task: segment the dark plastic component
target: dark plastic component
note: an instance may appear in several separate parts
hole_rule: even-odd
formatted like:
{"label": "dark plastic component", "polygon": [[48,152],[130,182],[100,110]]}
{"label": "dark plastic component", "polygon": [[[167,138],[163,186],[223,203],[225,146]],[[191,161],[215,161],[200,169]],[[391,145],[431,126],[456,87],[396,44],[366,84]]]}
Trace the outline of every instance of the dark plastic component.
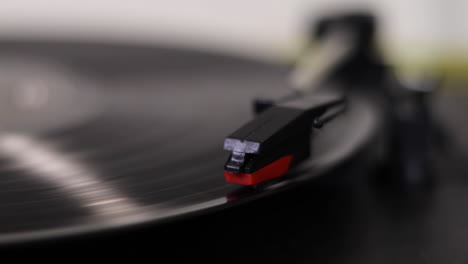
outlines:
{"label": "dark plastic component", "polygon": [[325,95],[321,96],[313,96],[305,97],[272,106],[262,112],[254,119],[227,137],[224,144],[224,149],[233,152],[225,165],[225,170],[232,173],[242,173],[251,174],[263,168],[279,158],[288,155],[293,155],[293,165],[309,157],[310,153],[310,136],[313,123],[315,119],[323,115],[330,108],[344,104],[343,98],[336,95]]}
{"label": "dark plastic component", "polygon": [[358,44],[358,49],[364,51],[364,49],[373,46],[376,33],[377,22],[375,18],[371,13],[364,11],[359,12],[338,14],[331,16],[327,16],[321,19],[315,24],[313,25],[312,32],[312,37],[319,40],[321,39],[331,32],[342,29],[351,32]]}
{"label": "dark plastic component", "polygon": [[326,38],[334,34],[341,34],[344,32],[352,36],[348,44],[354,48],[351,51],[330,73],[327,81],[340,82],[344,85],[352,87],[357,84],[361,87],[368,87],[374,89],[379,89],[383,86],[373,84],[382,82],[388,72],[383,59],[375,41],[377,33],[378,21],[372,13],[367,11],[350,12],[336,13],[332,15],[326,16],[313,23],[310,32],[310,38],[315,42],[321,43]]}

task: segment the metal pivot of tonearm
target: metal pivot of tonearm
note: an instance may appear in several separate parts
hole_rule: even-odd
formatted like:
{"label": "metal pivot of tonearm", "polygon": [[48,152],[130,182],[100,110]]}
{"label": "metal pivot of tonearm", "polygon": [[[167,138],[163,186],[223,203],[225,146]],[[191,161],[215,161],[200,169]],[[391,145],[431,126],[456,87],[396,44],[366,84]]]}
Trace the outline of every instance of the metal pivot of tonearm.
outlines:
{"label": "metal pivot of tonearm", "polygon": [[318,22],[316,26],[316,36],[317,44],[314,49],[309,50],[295,65],[290,76],[290,84],[292,88],[286,95],[271,99],[254,99],[255,118],[228,136],[224,142],[224,149],[232,152],[224,166],[225,181],[236,184],[249,185],[256,185],[262,182],[283,176],[286,172],[306,159],[310,157],[310,149],[311,133],[313,129],[320,128],[346,110],[346,100],[342,94],[324,94],[316,92],[317,88],[325,84],[331,79],[339,79],[341,75],[340,70],[346,68],[353,56],[359,56],[363,49],[367,48],[373,29],[365,17],[346,17],[326,18]]}

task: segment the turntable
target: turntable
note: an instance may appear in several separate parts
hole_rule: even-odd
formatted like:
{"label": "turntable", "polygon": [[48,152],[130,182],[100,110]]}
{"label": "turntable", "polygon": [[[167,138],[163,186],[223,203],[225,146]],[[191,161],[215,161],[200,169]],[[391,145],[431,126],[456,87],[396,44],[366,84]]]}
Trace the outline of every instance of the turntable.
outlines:
{"label": "turntable", "polygon": [[[410,90],[399,82],[374,45],[375,24],[371,15],[353,14],[327,17],[314,26],[313,38],[321,45],[319,50],[293,64],[276,64],[204,51],[157,46],[82,42],[1,40],[0,48],[0,243],[4,249],[14,250],[46,245],[52,248],[74,247],[82,250],[146,252],[183,261],[216,256],[223,262],[284,262],[383,263],[390,262],[435,263],[466,260],[466,214],[463,209],[468,198],[463,174],[467,171],[463,150],[450,139],[458,140],[466,104],[463,97],[438,96],[432,105],[434,80]],[[444,155],[434,149],[433,142],[440,139]],[[168,252],[175,248],[182,252],[179,257]],[[286,166],[281,165],[282,157],[291,157]]]}

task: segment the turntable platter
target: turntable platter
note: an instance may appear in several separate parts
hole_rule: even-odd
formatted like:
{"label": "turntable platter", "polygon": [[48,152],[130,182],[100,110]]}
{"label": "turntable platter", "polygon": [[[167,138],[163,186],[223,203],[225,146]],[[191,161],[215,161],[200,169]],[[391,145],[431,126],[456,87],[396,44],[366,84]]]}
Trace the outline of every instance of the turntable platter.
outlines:
{"label": "turntable platter", "polygon": [[256,190],[226,183],[223,176],[223,164],[229,154],[223,151],[222,144],[224,137],[251,117],[250,102],[256,94],[288,88],[285,77],[288,70],[286,66],[197,51],[124,45],[3,41],[0,45],[0,57],[8,57],[8,62],[0,65],[1,86],[0,123],[0,244],[106,230],[145,223],[156,223],[197,212],[208,212],[212,209],[220,209],[269,194],[321,175],[350,157],[368,143],[379,127],[378,112],[370,101],[360,97],[353,99],[348,112],[315,135],[312,158],[304,165],[309,170],[301,170],[283,180]]}

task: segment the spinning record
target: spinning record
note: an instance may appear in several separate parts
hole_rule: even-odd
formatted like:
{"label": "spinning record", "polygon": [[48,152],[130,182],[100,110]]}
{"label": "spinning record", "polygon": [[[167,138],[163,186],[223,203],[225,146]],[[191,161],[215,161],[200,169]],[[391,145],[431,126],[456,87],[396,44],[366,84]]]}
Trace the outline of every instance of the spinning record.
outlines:
{"label": "spinning record", "polygon": [[157,223],[198,212],[208,213],[212,209],[220,209],[282,190],[307,180],[321,176],[355,154],[370,142],[380,127],[379,121],[381,114],[369,98],[358,94],[350,98],[347,112],[312,134],[311,158],[283,178],[254,188],[228,183],[224,180],[223,167],[229,153],[223,150],[223,141],[227,135],[253,117],[251,101],[256,95],[288,89],[286,65],[279,65],[205,52],[142,46],[4,41],[0,46],[0,184],[0,243],[6,243],[39,239],[105,230],[144,223]]}

